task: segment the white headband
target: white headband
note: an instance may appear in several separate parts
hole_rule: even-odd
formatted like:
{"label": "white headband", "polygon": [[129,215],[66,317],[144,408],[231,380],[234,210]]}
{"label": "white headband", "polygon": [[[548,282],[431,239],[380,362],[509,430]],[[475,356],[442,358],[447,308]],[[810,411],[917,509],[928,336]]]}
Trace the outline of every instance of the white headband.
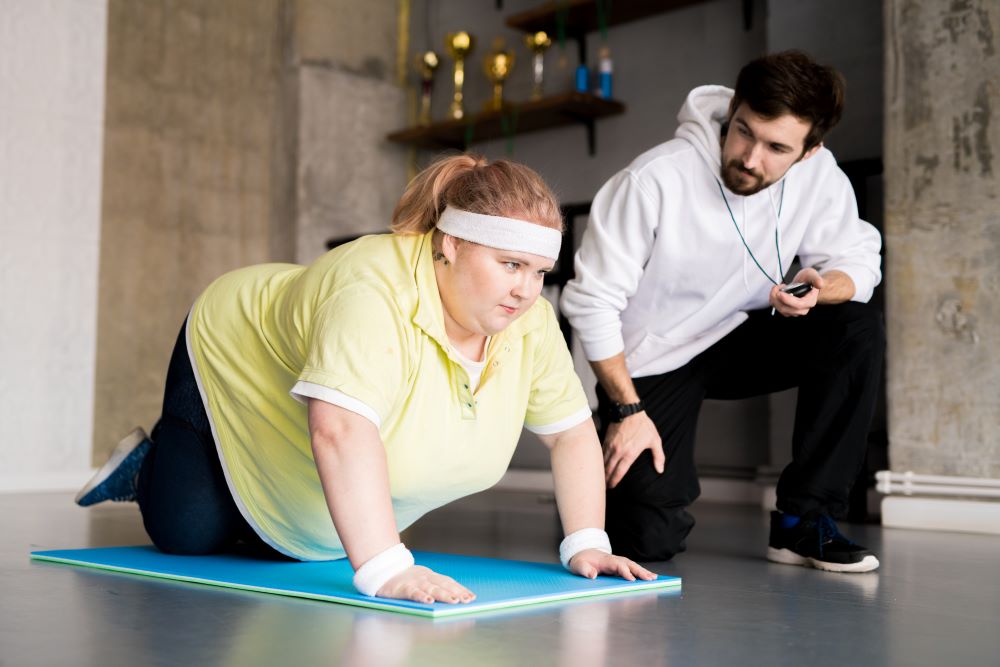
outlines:
{"label": "white headband", "polygon": [[441,231],[458,238],[498,249],[528,253],[545,257],[554,260],[558,259],[562,236],[561,232],[555,229],[518,219],[474,213],[449,206],[441,213],[436,226]]}

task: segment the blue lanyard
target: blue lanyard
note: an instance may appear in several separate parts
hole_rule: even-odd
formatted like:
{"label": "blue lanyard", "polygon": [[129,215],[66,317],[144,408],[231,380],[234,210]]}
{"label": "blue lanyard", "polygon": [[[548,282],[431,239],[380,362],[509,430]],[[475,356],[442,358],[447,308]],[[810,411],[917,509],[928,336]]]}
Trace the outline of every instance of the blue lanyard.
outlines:
{"label": "blue lanyard", "polygon": [[[722,197],[735,228],[743,244],[756,266],[771,283],[776,285],[780,284],[772,278],[761,266],[746,241],[744,236],[740,230],[724,192],[721,182],[717,178],[717,183]],[[775,241],[779,271],[779,279],[783,279],[784,273],[781,261],[781,254],[778,233],[778,223],[782,211],[785,182],[783,179],[779,200],[779,204],[775,228]]]}

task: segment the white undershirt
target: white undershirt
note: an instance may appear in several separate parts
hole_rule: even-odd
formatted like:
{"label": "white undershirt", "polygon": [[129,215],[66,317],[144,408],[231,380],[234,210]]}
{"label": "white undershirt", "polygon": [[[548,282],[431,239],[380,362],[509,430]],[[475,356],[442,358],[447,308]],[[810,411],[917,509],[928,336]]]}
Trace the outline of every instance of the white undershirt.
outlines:
{"label": "white undershirt", "polygon": [[483,349],[482,359],[478,361],[470,359],[461,353],[458,349],[453,347],[453,349],[460,363],[469,375],[471,392],[475,393],[480,383],[481,377],[486,365],[486,350],[488,349],[491,337],[487,337]]}

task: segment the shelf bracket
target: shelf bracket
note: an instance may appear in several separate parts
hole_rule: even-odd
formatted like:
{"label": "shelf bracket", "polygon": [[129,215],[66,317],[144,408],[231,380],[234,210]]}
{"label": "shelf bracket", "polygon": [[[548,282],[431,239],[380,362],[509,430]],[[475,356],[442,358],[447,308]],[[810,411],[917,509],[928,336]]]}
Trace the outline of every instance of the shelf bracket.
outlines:
{"label": "shelf bracket", "polygon": [[742,6],[743,24],[744,31],[748,32],[752,29],[753,23],[753,0],[743,0]]}
{"label": "shelf bracket", "polygon": [[586,66],[587,62],[587,43],[586,34],[582,32],[574,37],[577,43],[578,51],[579,64]]}
{"label": "shelf bracket", "polygon": [[593,157],[596,153],[596,123],[594,118],[570,113],[567,113],[566,116],[574,121],[583,125],[586,131],[587,138],[588,154]]}

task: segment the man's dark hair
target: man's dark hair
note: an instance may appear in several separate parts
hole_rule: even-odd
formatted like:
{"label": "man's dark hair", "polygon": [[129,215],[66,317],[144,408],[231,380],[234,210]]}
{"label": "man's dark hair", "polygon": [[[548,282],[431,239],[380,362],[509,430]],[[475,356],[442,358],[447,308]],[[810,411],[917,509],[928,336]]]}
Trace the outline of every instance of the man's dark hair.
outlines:
{"label": "man's dark hair", "polygon": [[735,110],[744,101],[755,113],[770,119],[789,113],[811,123],[811,128],[805,139],[803,151],[807,151],[821,142],[826,134],[839,122],[843,110],[846,85],[842,75],[834,68],[818,64],[802,51],[791,50],[771,54],[755,59],[743,67],[738,76],[731,110]]}

